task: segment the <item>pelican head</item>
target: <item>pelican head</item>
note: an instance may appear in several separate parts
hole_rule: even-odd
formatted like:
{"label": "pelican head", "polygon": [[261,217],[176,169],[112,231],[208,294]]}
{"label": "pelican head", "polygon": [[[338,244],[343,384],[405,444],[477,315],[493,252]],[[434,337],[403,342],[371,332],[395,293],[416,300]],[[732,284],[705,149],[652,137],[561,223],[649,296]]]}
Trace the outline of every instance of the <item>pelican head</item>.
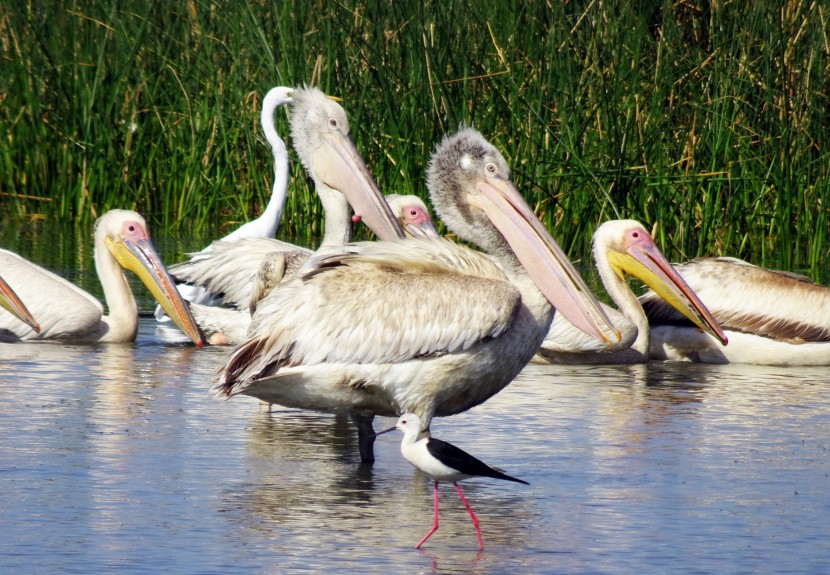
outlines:
{"label": "pelican head", "polygon": [[35,331],[39,333],[41,329],[38,323],[11,287],[0,276],[0,307],[4,308],[21,321],[25,323]]}
{"label": "pelican head", "polygon": [[626,273],[639,279],[696,325],[726,345],[727,337],[713,316],[687,283],[683,279],[659,250],[648,232],[639,222],[632,220],[614,220],[603,223],[594,234],[594,256],[598,266],[610,266],[620,279],[624,279]]}
{"label": "pelican head", "polygon": [[[200,347],[203,343],[202,336],[187,304],[176,289],[174,281],[165,268],[150,239],[144,219],[136,212],[124,210],[111,210],[95,222],[95,236],[103,241],[106,248],[122,268],[130,270],[138,276],[167,314],[186,335]],[[96,260],[100,261],[97,253]]]}
{"label": "pelican head", "polygon": [[317,88],[296,88],[292,94],[291,133],[295,148],[303,164],[314,179],[320,195],[336,192],[343,195],[352,207],[356,215],[366,223],[378,237],[384,240],[392,240],[404,237],[403,231],[382,196],[350,136],[350,128],[346,114],[342,107]]}
{"label": "pelican head", "polygon": [[420,238],[439,238],[440,236],[429,214],[428,208],[420,198],[414,195],[404,195],[391,194],[384,196],[387,202],[394,215],[403,228],[405,233],[410,236]]}
{"label": "pelican head", "polygon": [[534,214],[510,180],[510,170],[502,155],[473,128],[464,128],[454,135],[445,138],[433,155],[427,177],[433,205],[446,225],[463,239],[476,244],[501,259],[521,265],[550,303],[576,327],[605,342],[618,342],[621,334],[611,323],[588,287],[561,249]]}

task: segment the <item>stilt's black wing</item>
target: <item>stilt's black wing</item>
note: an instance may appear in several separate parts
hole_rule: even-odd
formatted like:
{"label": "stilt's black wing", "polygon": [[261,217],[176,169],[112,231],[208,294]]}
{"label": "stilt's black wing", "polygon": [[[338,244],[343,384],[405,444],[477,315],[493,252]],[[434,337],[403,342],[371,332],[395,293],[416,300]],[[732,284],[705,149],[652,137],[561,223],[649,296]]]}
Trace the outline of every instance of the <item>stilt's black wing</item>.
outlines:
{"label": "stilt's black wing", "polygon": [[526,481],[507,475],[489,466],[480,460],[451,444],[435,438],[430,438],[427,443],[427,448],[430,454],[443,463],[465,475],[487,477],[511,481],[529,485]]}

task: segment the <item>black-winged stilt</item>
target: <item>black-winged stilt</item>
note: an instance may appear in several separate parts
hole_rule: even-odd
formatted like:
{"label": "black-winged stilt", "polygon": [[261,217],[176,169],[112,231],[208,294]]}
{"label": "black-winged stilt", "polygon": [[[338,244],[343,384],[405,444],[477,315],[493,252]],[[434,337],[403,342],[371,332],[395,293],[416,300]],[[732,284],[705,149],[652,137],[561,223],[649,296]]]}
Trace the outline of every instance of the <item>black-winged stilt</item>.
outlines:
{"label": "black-winged stilt", "polygon": [[398,429],[405,433],[401,445],[401,452],[406,460],[434,480],[434,520],[432,528],[419,542],[414,548],[420,548],[423,544],[439,527],[438,507],[438,485],[440,481],[451,481],[470,515],[475,528],[480,550],[484,548],[478,520],[457,482],[464,479],[480,476],[511,481],[529,485],[526,481],[504,474],[457,447],[441,440],[429,437],[418,438],[421,433],[421,420],[416,414],[408,413],[400,416],[395,426],[377,433],[378,435]]}

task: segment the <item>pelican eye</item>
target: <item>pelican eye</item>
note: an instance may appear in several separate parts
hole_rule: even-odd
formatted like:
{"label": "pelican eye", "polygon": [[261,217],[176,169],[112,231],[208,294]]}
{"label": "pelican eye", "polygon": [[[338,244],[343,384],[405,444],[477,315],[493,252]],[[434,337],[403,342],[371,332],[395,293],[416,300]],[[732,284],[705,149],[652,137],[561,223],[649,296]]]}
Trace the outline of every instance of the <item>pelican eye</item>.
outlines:
{"label": "pelican eye", "polygon": [[494,163],[490,162],[491,163],[487,163],[485,167],[486,171],[490,174],[492,174],[496,173],[496,167]]}
{"label": "pelican eye", "polygon": [[335,128],[335,130],[338,126],[338,123],[336,119],[335,118],[331,118],[330,117],[329,122],[330,127]]}

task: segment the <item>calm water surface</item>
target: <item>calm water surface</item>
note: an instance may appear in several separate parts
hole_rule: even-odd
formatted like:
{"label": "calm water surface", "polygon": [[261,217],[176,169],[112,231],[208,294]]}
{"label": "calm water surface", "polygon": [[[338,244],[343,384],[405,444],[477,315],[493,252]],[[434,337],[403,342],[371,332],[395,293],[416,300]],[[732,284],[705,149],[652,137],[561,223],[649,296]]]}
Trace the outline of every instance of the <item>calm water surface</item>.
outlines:
{"label": "calm water surface", "polygon": [[[272,573],[297,572],[442,573],[827,573],[830,569],[830,439],[829,368],[795,369],[655,363],[634,367],[528,366],[515,382],[485,404],[463,414],[433,421],[433,433],[530,482],[530,486],[475,479],[462,484],[480,520],[486,549],[479,554],[470,520],[451,486],[442,485],[441,527],[421,551],[412,548],[432,524],[431,484],[399,455],[399,433],[378,438],[376,464],[369,468],[358,463],[355,434],[347,422],[328,415],[278,409],[266,414],[252,398],[215,401],[206,390],[228,350],[165,341],[152,320],[143,317],[138,342],[128,345],[0,344],[0,380],[5,388],[0,410],[0,567],[4,572],[120,573]],[[375,427],[392,425],[393,419],[380,419]]]}
{"label": "calm water surface", "polygon": [[[442,485],[441,527],[421,551],[412,548],[432,524],[431,484],[400,457],[398,433],[378,438],[374,467],[359,464],[355,435],[349,423],[329,415],[279,409],[265,414],[251,398],[216,401],[206,391],[228,351],[225,347],[198,350],[144,316],[135,345],[0,344],[0,379],[4,392],[0,418],[0,571],[11,573],[483,573],[830,573],[830,368],[800,369],[655,363],[643,366],[581,367],[530,366],[499,395],[465,414],[433,421],[434,434],[531,483],[530,487],[486,479],[461,483],[480,519],[486,548],[479,554],[472,525],[452,486]],[[4,245],[53,268],[100,296],[88,242],[79,247],[60,234],[51,243],[21,232],[4,237]],[[168,242],[155,240],[165,261],[180,259],[177,253],[205,245],[207,241]],[[153,310],[145,289],[131,277],[142,311]],[[394,423],[382,418],[377,429]]]}

